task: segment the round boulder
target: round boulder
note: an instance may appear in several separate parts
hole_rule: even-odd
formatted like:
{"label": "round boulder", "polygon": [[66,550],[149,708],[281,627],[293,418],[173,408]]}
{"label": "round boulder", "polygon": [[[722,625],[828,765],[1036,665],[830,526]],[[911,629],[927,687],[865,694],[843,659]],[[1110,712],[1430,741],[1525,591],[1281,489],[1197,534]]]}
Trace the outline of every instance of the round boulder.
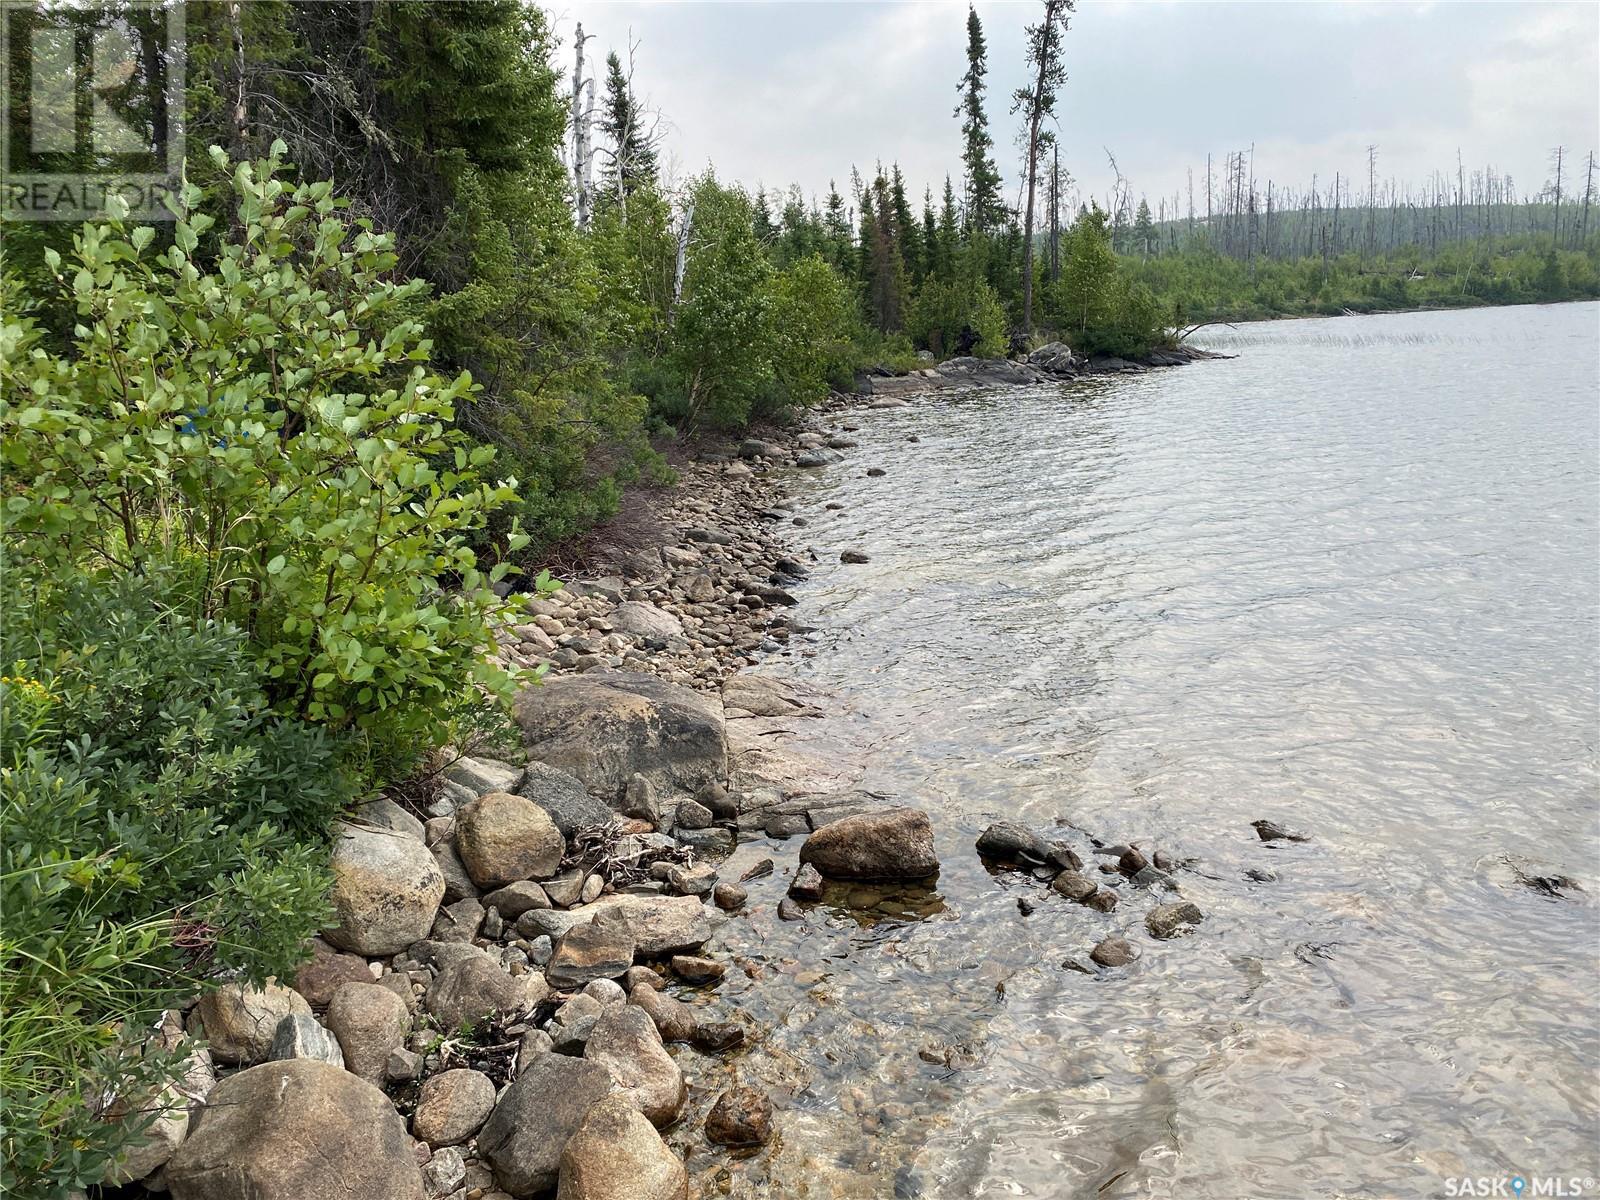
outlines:
{"label": "round boulder", "polygon": [[412,1124],[413,1135],[433,1148],[463,1143],[482,1127],[496,1104],[496,1088],[488,1076],[476,1070],[453,1069],[431,1077],[422,1084]]}
{"label": "round boulder", "polygon": [[326,1026],[338,1041],[347,1069],[369,1083],[379,1084],[383,1081],[389,1056],[403,1044],[411,1025],[411,1015],[405,1003],[392,989],[370,982],[343,984],[334,994],[325,1015]]}
{"label": "round boulder", "polygon": [[519,880],[548,878],[555,874],[565,851],[565,840],[551,817],[534,802],[508,792],[489,792],[461,809],[457,815],[455,848],[474,883],[483,888],[497,888]]}
{"label": "round boulder", "polygon": [[425,999],[425,1006],[439,1021],[442,1028],[451,1031],[475,1024],[487,1017],[519,1011],[528,1006],[530,997],[527,983],[509,975],[482,953],[453,963],[441,971],[429,987]]}
{"label": "round boulder", "polygon": [[652,1126],[624,1097],[612,1096],[592,1106],[561,1152],[557,1200],[688,1200],[687,1171]]}
{"label": "round boulder", "polygon": [[330,863],[333,882],[330,897],[337,923],[324,934],[326,940],[341,949],[372,957],[395,955],[411,943],[427,937],[437,909],[445,894],[445,881],[432,852],[417,838],[387,830],[340,824]]}
{"label": "round boulder", "polygon": [[585,1060],[605,1066],[621,1090],[655,1126],[664,1126],[676,1119],[686,1100],[686,1088],[681,1070],[665,1048],[651,1016],[637,1006],[623,1005],[606,1010],[590,1031],[584,1053]]}
{"label": "round boulder", "polygon": [[829,823],[809,835],[800,852],[800,862],[812,864],[825,877],[850,880],[921,879],[938,873],[939,865],[934,849],[931,824],[925,812],[907,806],[854,815]]}
{"label": "round boulder", "polygon": [[425,1200],[424,1185],[403,1122],[386,1096],[375,1087],[328,1063],[300,1059],[257,1066],[228,1078],[213,1089],[190,1134],[167,1164],[166,1179],[174,1200],[367,1200]]}

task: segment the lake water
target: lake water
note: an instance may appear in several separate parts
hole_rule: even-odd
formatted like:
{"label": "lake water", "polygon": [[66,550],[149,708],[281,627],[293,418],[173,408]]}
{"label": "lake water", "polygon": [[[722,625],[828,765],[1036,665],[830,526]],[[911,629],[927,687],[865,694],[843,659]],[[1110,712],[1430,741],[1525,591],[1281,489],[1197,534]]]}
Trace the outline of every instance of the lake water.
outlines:
{"label": "lake water", "polygon": [[[1600,305],[1584,304],[1245,325],[1205,342],[1237,359],[1048,387],[941,396],[846,417],[861,445],[840,466],[796,477],[797,540],[819,553],[796,614],[819,632],[762,670],[831,690],[849,704],[812,728],[864,748],[865,785],[930,811],[944,864],[935,892],[903,895],[836,889],[805,926],[771,919],[798,842],[743,846],[731,869],[773,853],[780,871],[750,885],[757,916],[729,939],[760,976],[726,983],[768,1031],[732,1068],[779,1095],[781,1143],[745,1163],[696,1150],[689,1163],[709,1194],[809,1196],[1298,1198],[1446,1196],[1456,1177],[1600,1179],[1600,374]],[[1110,915],[1069,903],[1026,874],[986,871],[971,847],[981,828],[1002,816],[1075,840],[1134,841],[1193,861],[1175,880],[1207,916],[1190,936],[1160,943],[1144,933],[1142,915],[1162,898],[1126,886]],[[1092,977],[1061,966],[1119,929],[1143,952],[1134,966]],[[1570,876],[1587,890],[1558,899],[1522,885],[1517,873]],[[1268,817],[1313,835],[1305,844],[1260,842],[1252,820]],[[868,565],[838,565],[842,548],[867,550]]]}

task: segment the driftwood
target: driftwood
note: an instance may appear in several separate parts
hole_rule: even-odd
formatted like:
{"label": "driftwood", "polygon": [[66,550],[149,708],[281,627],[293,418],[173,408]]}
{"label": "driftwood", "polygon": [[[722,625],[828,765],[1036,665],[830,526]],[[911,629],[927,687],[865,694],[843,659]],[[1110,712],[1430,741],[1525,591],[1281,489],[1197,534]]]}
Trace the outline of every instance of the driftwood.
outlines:
{"label": "driftwood", "polygon": [[599,874],[617,888],[649,880],[651,865],[660,862],[688,865],[693,863],[694,853],[691,847],[679,845],[668,847],[650,845],[641,838],[624,832],[621,822],[612,821],[605,824],[586,827],[573,832],[568,852],[561,862],[562,871],[571,868]]}

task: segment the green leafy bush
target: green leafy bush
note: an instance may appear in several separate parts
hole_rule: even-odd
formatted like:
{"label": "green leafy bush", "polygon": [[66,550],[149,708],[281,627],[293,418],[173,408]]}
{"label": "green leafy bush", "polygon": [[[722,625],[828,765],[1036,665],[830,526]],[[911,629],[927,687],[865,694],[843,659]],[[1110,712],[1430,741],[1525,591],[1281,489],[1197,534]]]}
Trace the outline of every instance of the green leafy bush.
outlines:
{"label": "green leafy bush", "polygon": [[[70,354],[52,353],[31,318],[8,315],[0,329],[0,378],[8,403],[0,410],[9,570],[46,582],[83,570],[112,577],[140,574],[161,563],[180,563],[193,581],[193,615],[243,628],[275,709],[360,735],[378,776],[399,774],[423,752],[452,709],[482,689],[503,693],[510,681],[485,658],[499,602],[488,586],[509,568],[480,571],[470,542],[515,494],[514,485],[483,481],[494,449],[467,445],[451,425],[457,404],[473,391],[468,374],[444,380],[427,368],[430,346],[409,314],[422,285],[390,278],[396,262],[388,239],[347,218],[327,182],[290,187],[278,179],[280,144],[269,161],[236,168],[237,228],[202,247],[211,227],[191,186],[168,249],[153,253],[153,230],[110,221],[83,227],[70,264],[51,251],[47,265],[79,314]],[[512,523],[501,547],[510,553],[526,540]]]}
{"label": "green leafy bush", "polygon": [[177,1007],[217,978],[239,972],[254,981],[285,971],[299,958],[305,937],[326,920],[326,829],[350,794],[328,731],[271,712],[242,630],[189,611],[191,581],[163,574],[156,579],[87,579],[21,596],[8,581],[0,638],[7,673],[0,686],[4,733],[0,756],[0,912],[0,1093],[4,1098],[0,1188],[8,1195],[58,1196],[100,1179],[111,1159],[143,1126],[101,1119],[110,1099],[159,1085],[172,1062],[125,1054],[165,1009]]}
{"label": "green leafy bush", "polygon": [[838,274],[817,255],[802,258],[772,278],[773,370],[785,403],[801,406],[814,403],[826,396],[830,381],[848,375],[856,355],[852,339],[859,321],[854,295]]}
{"label": "green leafy bush", "polygon": [[983,279],[970,277],[947,280],[929,277],[919,290],[910,314],[909,331],[917,342],[941,358],[959,354],[965,333],[975,339],[971,352],[979,357],[1003,357],[1007,347],[1007,317],[998,295]]}

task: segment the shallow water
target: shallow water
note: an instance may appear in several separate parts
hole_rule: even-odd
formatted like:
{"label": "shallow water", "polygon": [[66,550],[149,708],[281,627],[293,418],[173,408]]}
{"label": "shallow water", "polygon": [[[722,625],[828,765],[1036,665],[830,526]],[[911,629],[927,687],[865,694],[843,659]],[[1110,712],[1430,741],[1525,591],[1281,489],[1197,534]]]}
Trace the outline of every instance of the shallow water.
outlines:
{"label": "shallow water", "polygon": [[[698,1149],[689,1161],[710,1192],[784,1196],[1435,1197],[1457,1176],[1600,1177],[1600,763],[1596,725],[1600,670],[1600,306],[1591,304],[1271,323],[1218,331],[1208,344],[1239,357],[1142,375],[936,398],[848,417],[861,444],[842,465],[796,478],[796,508],[820,560],[796,615],[820,632],[762,669],[849,696],[852,706],[813,725],[867,749],[865,785],[930,810],[944,866],[934,894],[836,889],[805,926],[773,920],[798,842],[744,845],[724,876],[772,853],[780,870],[751,884],[753,914],[725,937],[759,974],[723,985],[768,1031],[732,1068],[769,1085],[782,1105],[780,1145],[742,1164]],[[971,848],[977,832],[1001,816],[1074,838],[1140,842],[1197,861],[1176,879],[1208,917],[1190,937],[1156,943],[1141,924],[1157,897],[1123,886],[1122,904],[1106,916],[1065,901],[1025,874],[987,872]],[[1112,930],[1126,930],[1143,958],[1098,979],[1061,967]],[[1518,884],[1513,867],[1578,879],[1587,895],[1550,899]],[[1314,835],[1306,844],[1261,843],[1249,823],[1266,816]],[[864,567],[836,563],[848,546],[871,553]],[[1276,883],[1249,882],[1246,868],[1275,870]]]}

